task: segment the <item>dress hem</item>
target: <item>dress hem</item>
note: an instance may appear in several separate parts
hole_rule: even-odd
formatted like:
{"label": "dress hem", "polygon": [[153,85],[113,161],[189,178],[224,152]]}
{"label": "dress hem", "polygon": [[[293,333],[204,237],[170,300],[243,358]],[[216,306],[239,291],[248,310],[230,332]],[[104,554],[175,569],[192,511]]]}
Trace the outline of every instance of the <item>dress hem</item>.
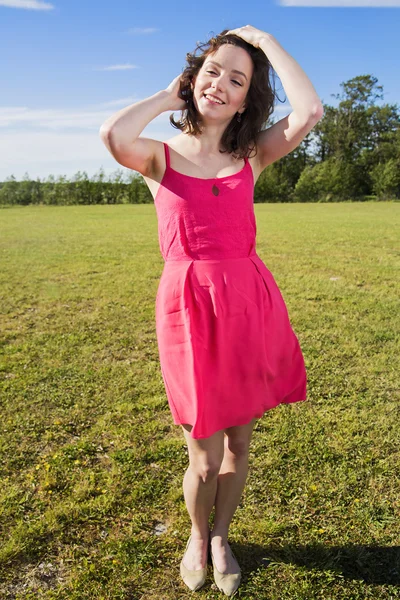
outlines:
{"label": "dress hem", "polygon": [[308,401],[308,398],[303,398],[296,400],[283,400],[272,406],[268,408],[264,409],[262,413],[258,413],[243,423],[235,423],[231,425],[228,425],[206,435],[201,435],[193,436],[192,433],[195,425],[181,421],[176,419],[173,413],[172,414],[173,421],[174,425],[184,425],[186,424],[192,426],[192,430],[190,432],[191,437],[194,439],[205,439],[212,436],[219,431],[223,431],[228,428],[238,426],[242,426],[247,424],[255,418],[260,420],[264,415],[265,413],[272,409],[284,404],[293,404],[297,402],[304,402]]}

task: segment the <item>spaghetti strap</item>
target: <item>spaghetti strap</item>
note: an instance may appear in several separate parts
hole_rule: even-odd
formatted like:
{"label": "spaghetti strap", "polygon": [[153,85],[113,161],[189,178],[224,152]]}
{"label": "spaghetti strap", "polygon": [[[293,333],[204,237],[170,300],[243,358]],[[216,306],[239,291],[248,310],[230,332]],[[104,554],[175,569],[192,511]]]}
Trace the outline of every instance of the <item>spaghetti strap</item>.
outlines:
{"label": "spaghetti strap", "polygon": [[169,149],[168,145],[164,142],[163,141],[165,154],[167,168],[170,168],[170,160]]}

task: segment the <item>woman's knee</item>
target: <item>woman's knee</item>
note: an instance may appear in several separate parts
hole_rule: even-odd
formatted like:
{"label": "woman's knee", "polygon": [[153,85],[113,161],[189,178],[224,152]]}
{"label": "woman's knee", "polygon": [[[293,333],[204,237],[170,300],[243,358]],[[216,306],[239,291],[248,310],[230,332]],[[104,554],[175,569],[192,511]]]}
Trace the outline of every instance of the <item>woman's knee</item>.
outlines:
{"label": "woman's knee", "polygon": [[239,439],[233,439],[227,436],[225,443],[225,448],[232,454],[236,457],[239,458],[248,454],[249,450],[249,440]]}
{"label": "woman's knee", "polygon": [[217,462],[205,461],[190,461],[190,468],[195,475],[205,483],[208,483],[216,479],[219,473],[222,461]]}
{"label": "woman's knee", "polygon": [[190,467],[193,472],[206,483],[217,477],[223,460],[224,452],[224,433],[222,429],[208,438],[195,439],[190,436],[191,426],[183,425],[183,429],[188,448]]}
{"label": "woman's knee", "polygon": [[253,429],[257,419],[255,418],[247,424],[242,426],[238,426],[225,429],[225,449],[228,449],[233,454],[238,457],[248,455],[252,435]]}

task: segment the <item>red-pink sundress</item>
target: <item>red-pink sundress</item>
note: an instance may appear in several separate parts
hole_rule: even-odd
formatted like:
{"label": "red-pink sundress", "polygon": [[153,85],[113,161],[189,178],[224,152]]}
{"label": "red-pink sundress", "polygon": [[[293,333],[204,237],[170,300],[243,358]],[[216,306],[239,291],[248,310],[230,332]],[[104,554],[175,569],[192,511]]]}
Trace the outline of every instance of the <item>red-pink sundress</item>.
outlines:
{"label": "red-pink sundress", "polygon": [[243,168],[235,174],[213,179],[204,179],[186,175],[171,168],[169,146],[164,142],[166,169],[155,199],[160,250],[165,261],[155,300],[156,332],[162,377],[174,424],[188,424],[193,426],[190,434],[193,439],[206,438],[222,429],[246,424],[280,404],[306,400],[307,377],[304,359],[297,337],[292,328],[284,299],[273,276],[256,252],[256,223],[254,209],[254,180],[252,168],[247,157]]}

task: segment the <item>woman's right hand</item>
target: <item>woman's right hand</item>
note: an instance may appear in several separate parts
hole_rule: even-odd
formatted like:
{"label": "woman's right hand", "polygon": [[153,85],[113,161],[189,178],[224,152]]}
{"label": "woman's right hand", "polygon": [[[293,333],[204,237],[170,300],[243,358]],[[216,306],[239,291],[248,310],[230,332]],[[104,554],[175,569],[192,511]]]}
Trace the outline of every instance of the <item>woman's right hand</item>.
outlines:
{"label": "woman's right hand", "polygon": [[187,102],[182,95],[182,86],[181,75],[177,75],[179,76],[175,77],[166,89],[166,90],[170,95],[171,99],[171,103],[170,110],[184,110],[187,106]]}

